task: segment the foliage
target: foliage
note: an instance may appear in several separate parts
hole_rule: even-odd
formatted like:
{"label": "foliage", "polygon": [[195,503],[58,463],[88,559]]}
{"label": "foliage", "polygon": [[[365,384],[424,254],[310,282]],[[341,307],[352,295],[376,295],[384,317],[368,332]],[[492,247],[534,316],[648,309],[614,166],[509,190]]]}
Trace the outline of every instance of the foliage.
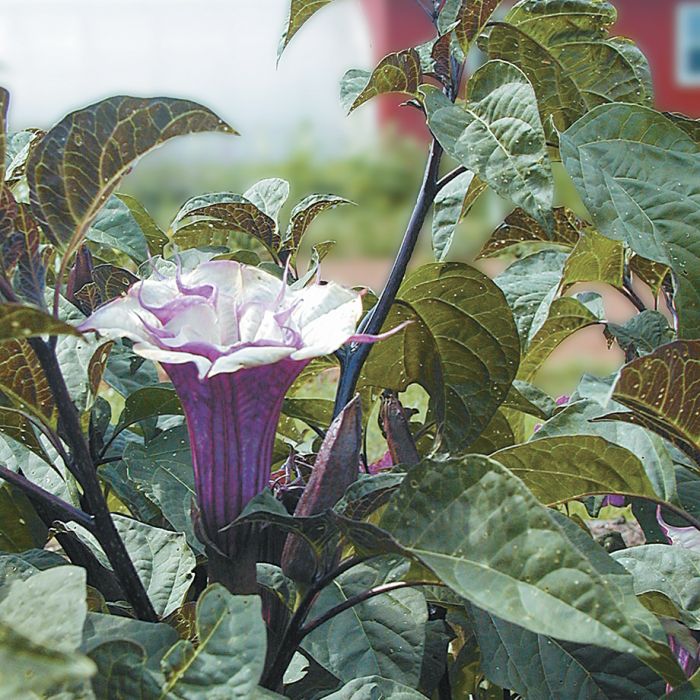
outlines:
{"label": "foliage", "polygon": [[[285,293],[318,294],[318,267],[331,248],[307,234],[316,218],[363,196],[293,192],[286,178],[267,177],[237,192],[190,194],[162,220],[121,190],[123,177],[142,155],[175,136],[206,131],[236,132],[205,107],[179,99],[113,97],[74,112],[47,131],[8,132],[8,93],[0,98],[0,392],[0,698],[254,698],[578,698],[585,700],[697,696],[700,660],[700,423],[697,403],[700,359],[700,169],[695,121],[655,111],[648,62],[630,41],[609,35],[616,11],[607,0],[520,0],[503,15],[494,0],[418,1],[434,21],[434,39],[386,56],[372,71],[352,70],[343,78],[340,97],[349,112],[383,93],[399,93],[424,114],[431,145],[423,181],[392,271],[380,296],[365,294],[359,332],[329,357],[304,357],[291,387],[268,412],[275,420],[260,434],[246,434],[227,413],[258,411],[282,371],[280,358],[262,362],[266,375],[235,402],[207,405],[208,425],[196,423],[192,384],[170,385],[132,333],[112,342],[78,330],[87,316],[146,280],[173,279],[182,297],[205,297],[217,284],[185,289],[183,279],[210,259],[241,261],[254,278],[268,272]],[[199,484],[225,456],[243,454],[268,440],[269,489],[245,497],[238,518],[211,536]],[[625,363],[610,377],[582,376],[570,398],[543,392],[541,371],[560,344],[575,342],[584,328],[617,347]],[[446,262],[464,219],[483,195],[497,195],[511,207],[475,256],[500,259],[502,272],[492,280],[467,261]],[[292,0],[280,52],[331,1]],[[430,213],[435,261],[406,273]],[[598,290],[630,301],[635,313],[622,323],[609,322]],[[575,212],[555,204],[556,178],[567,179],[584,205]],[[368,465],[367,444],[378,413],[384,459]],[[210,501],[240,498],[239,483],[210,483]],[[598,522],[625,518],[626,537],[600,536]],[[383,163],[383,187],[413,178]],[[464,80],[464,67],[479,45],[486,62]],[[337,387],[335,404],[317,390],[320,375]],[[403,215],[398,196],[387,190],[385,205]],[[144,293],[141,310],[164,310]],[[391,330],[373,349],[362,342]]]}

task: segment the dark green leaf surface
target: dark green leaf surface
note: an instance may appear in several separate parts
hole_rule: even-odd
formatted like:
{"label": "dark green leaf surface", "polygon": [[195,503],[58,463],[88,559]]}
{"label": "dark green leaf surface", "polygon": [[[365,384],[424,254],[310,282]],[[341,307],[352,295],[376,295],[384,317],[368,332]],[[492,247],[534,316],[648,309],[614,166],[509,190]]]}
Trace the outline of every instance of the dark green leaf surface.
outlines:
{"label": "dark green leaf surface", "polygon": [[389,504],[380,524],[405,549],[431,569],[453,590],[485,610],[539,634],[550,635],[580,643],[593,644],[636,655],[648,662],[656,658],[645,637],[664,639],[659,623],[637,601],[631,589],[631,581],[619,566],[591,541],[592,555],[539,504],[523,483],[494,460],[473,455],[460,460],[426,461],[411,471]]}
{"label": "dark green leaf surface", "polygon": [[518,366],[519,344],[511,313],[501,292],[488,278],[467,265],[455,263],[425,265],[407,278],[398,293],[398,300],[382,330],[390,330],[406,319],[414,322],[399,333],[376,345],[364,369],[362,384],[403,391],[413,382],[422,385],[431,396],[431,405],[442,428],[446,444],[451,447],[468,446],[489,422],[508,392]]}
{"label": "dark green leaf surface", "polygon": [[700,337],[700,178],[700,146],[683,131],[662,115],[645,107],[619,104],[601,106],[583,117],[561,137],[561,152],[564,165],[571,176],[600,233],[610,238],[624,242],[639,255],[671,267],[675,273],[676,295],[681,337]]}
{"label": "dark green leaf surface", "polygon": [[486,676],[494,683],[514,690],[530,700],[657,700],[666,688],[662,679],[633,656],[589,645],[574,644],[535,634],[480,610],[472,608],[475,630],[481,652],[481,663]]}
{"label": "dark green leaf surface", "polygon": [[655,498],[656,494],[638,458],[631,452],[600,437],[587,435],[575,435],[545,438],[515,446],[495,453],[491,457],[502,464],[523,481],[540,501],[550,505],[575,499],[594,494],[621,494],[645,496]]}
{"label": "dark green leaf surface", "polygon": [[304,235],[311,224],[320,213],[338,206],[353,203],[336,195],[315,194],[309,196],[296,205],[292,211],[288,228],[284,239],[283,246],[293,251],[298,249]]}
{"label": "dark green leaf surface", "polygon": [[562,287],[564,289],[577,282],[601,282],[620,289],[623,285],[625,253],[622,243],[603,237],[594,230],[589,228],[581,231],[581,237],[568,258],[563,270]]}
{"label": "dark green leaf surface", "polygon": [[330,3],[333,0],[291,0],[289,15],[287,19],[285,30],[281,39],[278,51],[278,59],[282,53],[294,36],[308,19],[319,10]]}
{"label": "dark green leaf surface", "polygon": [[626,350],[631,347],[640,354],[647,354],[655,350],[673,339],[673,331],[664,315],[657,311],[645,310],[629,319],[624,325],[608,323],[606,333],[615,340],[622,349]]}
{"label": "dark green leaf surface", "polygon": [[49,131],[31,155],[27,167],[32,211],[53,243],[71,251],[76,249],[99,211],[134,162],[148,151],[175,136],[206,131],[236,133],[211,111],[193,102],[163,98],[138,98],[121,96],[109,98],[68,115]]}
{"label": "dark green leaf surface", "polygon": [[552,230],[553,179],[545,142],[545,136],[538,112],[535,94],[527,78],[517,67],[502,61],[491,61],[480,68],[470,79],[468,101],[465,106],[453,104],[438,89],[423,87],[429,127],[448,154],[477,175],[496,192],[521,207],[547,229]]}
{"label": "dark green leaf surface", "polygon": [[468,171],[463,173],[450,182],[437,194],[434,204],[434,213],[432,223],[432,241],[435,258],[439,262],[444,261],[451,247],[456,227],[464,215],[464,205],[474,182],[474,174]]}
{"label": "dark green leaf surface", "polygon": [[148,242],[144,232],[139,224],[130,207],[120,197],[112,196],[106,202],[96,216],[86,234],[86,238],[90,241],[125,254],[138,265],[146,261],[149,256]]}
{"label": "dark green leaf surface", "polygon": [[0,342],[15,338],[24,338],[63,334],[79,336],[80,334],[73,326],[59,320],[37,308],[11,303],[0,304]]}
{"label": "dark green leaf surface", "polygon": [[400,683],[377,676],[371,676],[358,678],[345,685],[342,689],[325,696],[324,700],[425,700],[425,696],[417,691]]}
{"label": "dark green leaf surface", "polygon": [[446,0],[440,12],[438,20],[438,29],[444,33],[456,22],[460,23],[454,30],[462,49],[466,52],[471,41],[479,35],[486,25],[495,9],[500,4],[500,0]]}

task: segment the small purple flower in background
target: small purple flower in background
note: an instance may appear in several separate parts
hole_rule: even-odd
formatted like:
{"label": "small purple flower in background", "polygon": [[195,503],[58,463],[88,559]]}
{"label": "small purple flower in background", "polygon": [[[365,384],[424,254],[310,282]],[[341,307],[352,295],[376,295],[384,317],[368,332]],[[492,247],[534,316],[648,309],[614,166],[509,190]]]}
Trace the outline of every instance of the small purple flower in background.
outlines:
{"label": "small purple flower in background", "polygon": [[560,407],[565,405],[569,402],[571,397],[568,395],[561,395],[555,399],[555,402],[556,406]]}
{"label": "small purple flower in background", "polygon": [[601,505],[602,507],[607,506],[624,507],[626,503],[626,497],[621,495],[609,494],[603,498]]}
{"label": "small purple flower in background", "polygon": [[207,537],[230,557],[236,550],[236,529],[218,532],[238,516],[248,502],[268,485],[274,439],[285,393],[311,359],[331,353],[347,342],[371,342],[380,338],[353,334],[362,311],[361,295],[333,283],[312,285],[293,291],[285,282],[259,269],[230,261],[213,261],[173,278],[149,279],[133,284],[128,294],[101,307],[79,326],[81,331],[94,330],[109,338],[131,338],[136,354],[161,363],[180,397],[187,422],[193,458],[196,492],[201,519]]}

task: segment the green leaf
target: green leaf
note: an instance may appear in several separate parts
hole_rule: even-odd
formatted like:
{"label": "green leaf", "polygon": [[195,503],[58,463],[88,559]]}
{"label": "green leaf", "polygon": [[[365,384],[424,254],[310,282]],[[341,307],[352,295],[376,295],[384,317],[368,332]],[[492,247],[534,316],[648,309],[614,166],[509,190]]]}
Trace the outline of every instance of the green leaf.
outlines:
{"label": "green leaf", "polygon": [[160,696],[160,686],[155,676],[146,669],[146,663],[147,659],[145,651],[138,643],[124,640],[117,640],[102,644],[91,651],[90,656],[97,666],[97,672],[92,681],[92,687],[97,698],[107,700],[111,698],[129,698],[129,700],[157,700]]}
{"label": "green leaf", "polygon": [[407,328],[375,346],[364,369],[361,384],[403,391],[411,384],[421,384],[431,396],[431,406],[448,448],[466,447],[478,436],[491,419],[508,392],[517,368],[519,357],[519,344],[512,315],[501,292],[488,278],[469,266],[459,263],[424,265],[405,280],[397,295],[397,300],[384,326],[384,331],[394,328],[402,321],[414,321]]}
{"label": "green leaf", "polygon": [[260,680],[264,665],[266,649],[266,631],[261,615],[261,605],[259,596],[233,596],[221,585],[215,584],[208,587],[198,601],[196,613],[197,619],[198,646],[194,647],[190,641],[181,640],[166,655],[162,663],[167,681],[162,695],[187,700],[198,700],[216,696],[233,700],[247,700]]}
{"label": "green leaf", "polygon": [[37,308],[13,303],[1,303],[0,308],[0,342],[11,339],[25,338],[64,334],[80,336],[79,332],[71,325],[59,320]]}
{"label": "green leaf", "polygon": [[455,33],[462,49],[466,52],[470,44],[483,30],[501,0],[446,0],[438,18],[438,30],[445,33],[456,22],[460,22],[455,29]]}
{"label": "green leaf", "polygon": [[[432,221],[432,244],[436,261],[440,262],[444,261],[452,244],[456,227],[465,214],[464,209],[467,197],[473,192],[474,174],[468,171],[461,174],[441,189],[435,198],[434,205],[434,213]],[[472,205],[476,197],[472,196]]]}
{"label": "green leaf", "polygon": [[[176,216],[171,227],[174,229],[173,241],[180,249],[208,246],[225,246],[230,248],[230,232],[242,232],[256,238],[273,253],[279,248],[281,241],[276,220],[272,218],[246,197],[232,193],[213,193],[192,198],[185,203]],[[196,216],[201,219],[186,225],[182,222]]]}
{"label": "green leaf", "polygon": [[562,290],[578,282],[588,282],[592,281],[608,284],[617,288],[623,288],[624,274],[625,252],[623,245],[618,242],[602,236],[589,227],[581,232],[581,237],[568,258],[564,267],[562,279]]}
{"label": "green leaf", "polygon": [[124,408],[120,417],[116,430],[121,430],[148,418],[164,415],[182,415],[183,411],[180,401],[174,389],[168,386],[151,386],[138,389],[127,397]]}
{"label": "green leaf", "polygon": [[640,427],[616,422],[594,422],[593,419],[599,418],[606,413],[604,407],[594,401],[586,400],[576,402],[566,407],[543,425],[533,437],[535,441],[549,437],[575,435],[598,435],[610,442],[625,448],[640,459],[657,495],[667,500],[674,500],[676,492],[676,486],[672,460],[661,439],[657,436]]}
{"label": "green leaf", "polygon": [[[163,618],[181,606],[192,582],[196,563],[195,556],[187,545],[184,534],[171,532],[119,515],[114,515],[113,520],[157,614]],[[82,528],[71,523],[66,526],[73,531],[91,548],[98,559],[105,567],[111,568],[109,561],[93,536]]]}
{"label": "green leaf", "polygon": [[578,121],[561,138],[562,160],[600,233],[612,239],[624,242],[637,254],[668,266],[675,272],[676,298],[680,337],[698,337],[700,333],[700,263],[700,185],[698,163],[700,159],[700,146],[664,116],[646,107],[616,104],[598,107]]}
{"label": "green leaf", "polygon": [[44,460],[48,459],[34,429],[32,422],[20,412],[15,409],[8,407],[0,407],[0,432],[29,449]]}
{"label": "green leaf", "polygon": [[513,384],[503,404],[503,408],[513,409],[532,416],[545,420],[550,419],[557,407],[555,402],[551,397],[541,390],[533,385],[519,380],[514,380]]}
{"label": "green leaf", "polygon": [[374,675],[366,677],[356,678],[337,691],[325,696],[323,700],[425,700],[425,696],[417,691],[400,683]]}
{"label": "green leaf", "polygon": [[164,247],[168,244],[169,240],[167,236],[158,226],[140,202],[131,196],[123,194],[117,194],[116,196],[123,204],[127,206],[131,215],[142,232],[146,240],[149,254],[154,256],[163,254]]}
{"label": "green leaf", "polygon": [[124,451],[123,458],[126,463],[129,477],[148,499],[158,506],[166,519],[176,531],[184,533],[190,546],[197,552],[203,551],[202,545],[196,537],[192,522],[192,506],[196,501],[192,460],[186,426],[182,425],[165,431],[149,442],[146,447],[133,443],[129,444]]}
{"label": "green leaf", "polygon": [[289,184],[286,180],[278,178],[269,178],[257,182],[246,191],[243,196],[250,201],[274,221],[278,221],[280,211],[284,204],[288,199],[290,188]]}
{"label": "green leaf", "polygon": [[[418,590],[408,588],[394,591],[371,598],[336,616],[312,632],[304,641],[304,649],[320,664],[342,681],[349,682],[365,673],[376,675],[413,687],[417,686],[420,676],[424,651],[427,617],[427,607],[424,595]],[[405,567],[390,558],[371,563],[359,565],[336,579],[320,593],[307,618],[312,620],[356,595],[380,585],[400,578]]]}
{"label": "green leaf", "polygon": [[136,389],[160,383],[154,364],[136,355],[123,340],[114,344],[108,359],[104,375],[105,382],[125,398]]}
{"label": "green leaf", "polygon": [[34,644],[41,645],[60,652],[69,653],[76,651],[81,643],[83,626],[87,612],[85,580],[85,570],[74,566],[61,566],[39,572],[24,580],[18,580],[11,582],[7,591],[0,602],[0,624],[7,626],[25,637]]}
{"label": "green leaf", "polygon": [[549,312],[545,321],[531,340],[527,352],[522,360],[518,374],[519,379],[531,382],[547,358],[564,340],[577,331],[600,322],[598,317],[593,313],[577,299],[569,297],[554,299],[549,309]]}
{"label": "green leaf", "polygon": [[146,261],[150,255],[147,240],[144,233],[128,205],[120,197],[112,196],[106,202],[94,219],[86,234],[87,239],[102,246],[124,253],[138,265]]}
{"label": "green leaf", "polygon": [[665,692],[665,684],[661,678],[631,655],[589,645],[574,644],[535,634],[481,610],[471,607],[475,632],[481,652],[481,666],[485,675],[494,683],[513,690],[529,700],[570,700],[575,697],[595,700],[656,700]]}
{"label": "green leaf", "polygon": [[665,316],[657,311],[645,310],[629,319],[624,325],[608,323],[606,329],[606,335],[612,339],[616,340],[621,349],[626,350],[632,348],[641,354],[647,354],[655,350],[673,339],[674,331],[669,325]]}
{"label": "green leaf", "polygon": [[283,241],[283,247],[296,251],[300,246],[302,239],[308,228],[316,217],[323,212],[341,205],[353,203],[343,198],[334,195],[316,194],[306,198],[294,207],[291,214],[289,226]]}
{"label": "green leaf", "polygon": [[630,271],[650,288],[656,298],[660,292],[663,284],[669,273],[669,268],[662,264],[648,260],[636,254],[631,256],[629,264]]}
{"label": "green leaf", "polygon": [[633,453],[598,436],[574,435],[539,439],[496,452],[492,457],[521,479],[534,495],[543,503],[551,505],[581,498],[588,495],[613,494],[637,495],[655,498],[656,494],[639,460]]}
{"label": "green leaf", "polygon": [[655,663],[656,653],[649,647],[648,636],[660,641],[665,637],[655,618],[638,603],[621,568],[590,540],[593,554],[586,551],[533,496],[521,481],[498,463],[485,457],[471,455],[464,458],[441,461],[426,460],[410,472],[397,493],[389,503],[380,523],[404,549],[433,571],[451,589],[485,610],[536,633],[635,654],[646,662]]}
{"label": "green leaf", "polygon": [[450,102],[437,88],[423,87],[429,127],[447,153],[489,185],[494,191],[522,208],[548,230],[552,230],[553,178],[547,152],[543,127],[538,114],[535,94],[527,78],[516,66],[500,61],[491,61],[476,71],[469,82],[468,102],[464,107]]}
{"label": "green leaf", "polygon": [[612,417],[648,428],[670,441],[696,461],[700,455],[700,411],[698,407],[700,396],[695,388],[700,379],[700,341],[677,341],[663,346],[652,353],[633,361],[622,368],[613,392],[612,399],[631,409],[632,413],[616,413]]}
{"label": "green leaf", "polygon": [[628,40],[608,37],[608,29],[616,20],[616,11],[611,3],[599,0],[545,0],[541,2],[522,0],[489,33],[485,48],[490,57],[509,61],[519,66],[526,74],[534,87],[543,121],[547,122],[551,115],[554,128],[562,132],[588,110],[604,102],[628,102],[650,104],[653,98],[653,88],[648,64],[642,53]]}
{"label": "green leaf", "polygon": [[672,602],[681,613],[683,623],[693,629],[700,629],[700,599],[697,594],[700,589],[700,553],[683,547],[661,544],[649,544],[614,552],[613,557],[629,571],[634,578],[635,594],[640,595],[651,592],[661,593]]}
{"label": "green leaf", "polygon": [[333,0],[291,0],[290,9],[284,32],[281,38],[278,50],[278,60],[284,50],[294,36],[308,19],[314,14]]}
{"label": "green leaf", "polygon": [[34,698],[36,693],[45,693],[59,684],[78,681],[89,678],[95,673],[95,666],[88,658],[73,652],[66,652],[47,646],[35,643],[0,621],[0,700],[17,700],[21,698]]}
{"label": "green leaf", "polygon": [[544,250],[516,261],[495,278],[494,282],[503,292],[512,310],[521,340],[521,345],[525,349],[546,318],[551,304],[560,284],[561,275],[566,258],[565,254],[555,250]]}
{"label": "green leaf", "polygon": [[392,53],[384,57],[372,72],[368,71],[353,69],[346,72],[341,81],[341,102],[344,109],[348,114],[377,95],[389,93],[401,93],[410,96],[416,96],[422,79],[422,74],[420,57],[416,49],[409,49],[395,53]]}
{"label": "green leaf", "polygon": [[25,495],[17,489],[11,487],[7,484],[3,484],[0,488],[0,550],[7,552],[21,552],[35,547],[40,548],[44,546],[48,538],[47,529],[36,513],[33,507]]}
{"label": "green leaf", "polygon": [[208,131],[236,133],[211,111],[193,102],[164,98],[137,98],[121,96],[109,98],[68,115],[49,131],[31,154],[27,167],[32,212],[52,242],[69,253],[75,251],[100,210],[126,173],[140,156],[175,136]]}

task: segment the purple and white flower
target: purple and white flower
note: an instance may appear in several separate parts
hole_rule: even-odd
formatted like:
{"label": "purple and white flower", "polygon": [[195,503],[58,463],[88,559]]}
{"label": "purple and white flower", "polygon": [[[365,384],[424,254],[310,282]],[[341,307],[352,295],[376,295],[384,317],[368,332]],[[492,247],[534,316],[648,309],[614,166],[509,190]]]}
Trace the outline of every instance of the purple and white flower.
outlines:
{"label": "purple and white flower", "polygon": [[311,359],[332,353],[347,342],[371,342],[379,338],[354,334],[362,311],[361,294],[332,283],[311,285],[295,291],[276,277],[257,268],[230,261],[210,261],[190,272],[140,281],[132,286],[126,295],[99,308],[79,326],[81,331],[94,330],[107,337],[132,339],[134,353],[160,363],[171,380],[181,400],[188,425],[195,473],[195,484],[201,520],[208,538],[229,556],[235,549],[235,529],[219,532],[239,515],[247,503],[268,484],[275,433],[285,393]]}

